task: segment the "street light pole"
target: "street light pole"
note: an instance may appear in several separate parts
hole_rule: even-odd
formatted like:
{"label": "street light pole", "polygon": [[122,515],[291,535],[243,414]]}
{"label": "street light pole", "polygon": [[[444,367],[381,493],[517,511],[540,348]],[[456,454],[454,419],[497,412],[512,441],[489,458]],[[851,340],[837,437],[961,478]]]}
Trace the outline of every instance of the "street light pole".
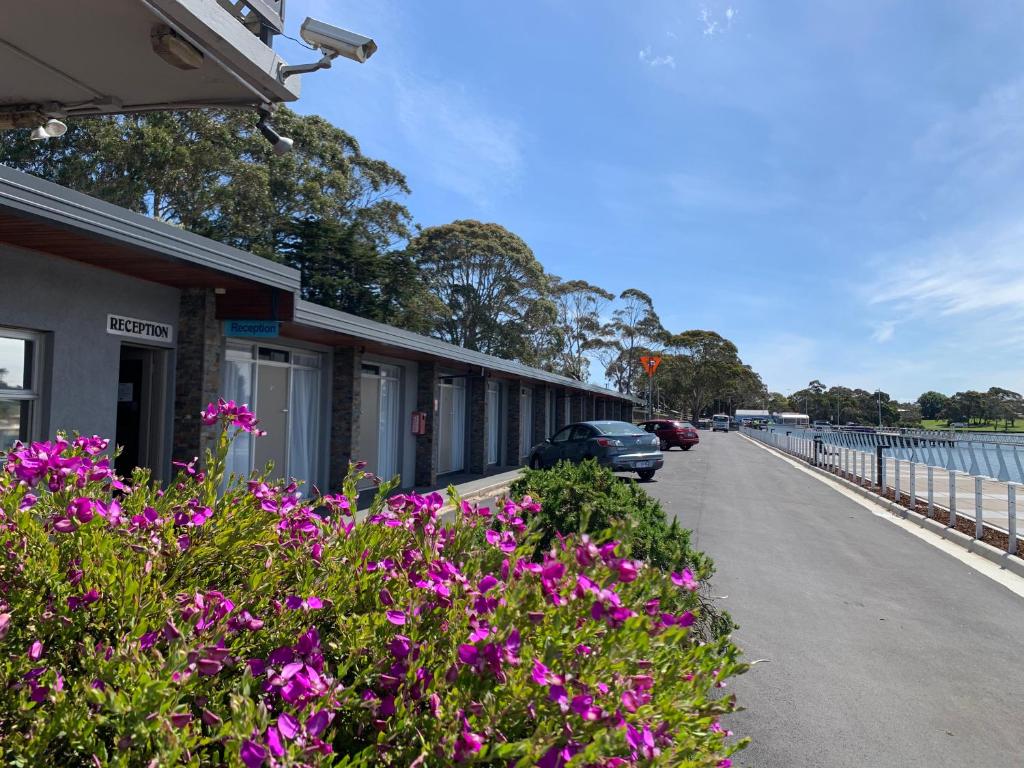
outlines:
{"label": "street light pole", "polygon": [[882,426],[881,401],[880,397],[881,393],[880,389],[876,390],[878,409],[878,425],[880,429]]}

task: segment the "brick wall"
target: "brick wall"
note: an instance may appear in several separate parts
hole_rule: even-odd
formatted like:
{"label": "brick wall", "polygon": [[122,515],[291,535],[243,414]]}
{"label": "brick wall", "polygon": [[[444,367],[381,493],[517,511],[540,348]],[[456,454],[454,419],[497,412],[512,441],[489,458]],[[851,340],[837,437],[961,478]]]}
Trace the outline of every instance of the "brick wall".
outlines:
{"label": "brick wall", "polygon": [[358,448],[361,405],[361,377],[362,355],[358,350],[350,348],[335,348],[333,356],[331,402],[330,472],[329,480],[332,490],[338,490],[347,472],[349,462],[355,458],[354,453]]}
{"label": "brick wall", "polygon": [[416,409],[426,414],[426,433],[415,437],[415,485],[436,487],[437,479],[437,447],[436,443],[437,425],[437,413],[435,407],[437,396],[438,365],[434,363],[420,363],[418,367],[416,398]]}
{"label": "brick wall", "polygon": [[181,291],[175,371],[173,460],[187,461],[196,456],[202,456],[207,448],[213,448],[216,437],[216,429],[203,426],[199,414],[206,404],[216,401],[220,394],[223,356],[223,346],[220,327],[215,315],[215,297],[212,290],[190,289]]}
{"label": "brick wall", "polygon": [[521,381],[515,380],[507,383],[505,388],[507,403],[505,425],[506,429],[505,442],[505,450],[502,463],[509,466],[518,466],[520,462],[520,447],[521,425],[530,415],[521,413],[522,408],[521,391],[524,385]]}
{"label": "brick wall", "polygon": [[545,434],[546,414],[548,391],[548,387],[541,385],[536,385],[533,389],[533,443],[538,444],[551,435]]}
{"label": "brick wall", "polygon": [[467,398],[469,406],[469,443],[467,455],[467,469],[469,473],[482,474],[486,469],[486,431],[487,427],[486,390],[487,379],[477,376],[470,376],[467,381]]}

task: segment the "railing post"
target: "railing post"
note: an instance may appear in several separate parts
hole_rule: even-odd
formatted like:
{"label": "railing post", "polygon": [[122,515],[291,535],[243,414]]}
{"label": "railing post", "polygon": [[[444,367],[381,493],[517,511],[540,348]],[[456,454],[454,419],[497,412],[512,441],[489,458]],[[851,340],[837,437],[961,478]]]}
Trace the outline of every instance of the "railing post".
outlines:
{"label": "railing post", "polygon": [[814,462],[814,466],[819,467],[821,466],[820,458],[822,442],[820,436],[815,436],[814,439],[813,456]]}
{"label": "railing post", "polygon": [[975,539],[982,539],[983,535],[983,478],[980,476],[975,476],[975,520],[976,524]]}
{"label": "railing post", "polygon": [[916,511],[916,463],[912,461],[909,464],[910,475],[909,482],[910,509]]}
{"label": "railing post", "polygon": [[883,446],[880,442],[876,447],[875,479],[880,490],[883,496],[885,493],[884,462]]}
{"label": "railing post", "polygon": [[956,470],[950,469],[948,472],[949,498],[949,502],[948,506],[949,510],[948,527],[955,528],[956,524],[957,495]]}
{"label": "railing post", "polygon": [[933,516],[934,508],[934,467],[930,465],[927,468],[927,515],[930,520]]}
{"label": "railing post", "polygon": [[1008,485],[1007,507],[1008,515],[1008,535],[1007,552],[1012,555],[1016,555],[1018,550],[1017,541],[1016,493],[1018,484],[1011,481]]}
{"label": "railing post", "polygon": [[895,500],[898,505],[902,506],[901,479],[901,462],[899,458],[894,458],[894,492]]}

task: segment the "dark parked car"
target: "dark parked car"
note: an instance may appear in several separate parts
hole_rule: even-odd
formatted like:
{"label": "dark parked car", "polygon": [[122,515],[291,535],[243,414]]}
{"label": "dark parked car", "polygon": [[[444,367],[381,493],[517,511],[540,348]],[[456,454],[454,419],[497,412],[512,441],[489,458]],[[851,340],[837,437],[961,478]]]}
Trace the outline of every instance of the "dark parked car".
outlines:
{"label": "dark parked car", "polygon": [[544,442],[534,447],[530,454],[529,467],[536,469],[550,467],[563,460],[577,462],[592,458],[615,471],[635,471],[642,480],[650,480],[664,463],[657,438],[630,423],[618,421],[589,421],[567,425]]}
{"label": "dark parked car", "polygon": [[659,438],[660,450],[665,451],[670,450],[674,445],[687,450],[699,443],[700,438],[696,429],[688,422],[659,419],[639,423],[639,427]]}

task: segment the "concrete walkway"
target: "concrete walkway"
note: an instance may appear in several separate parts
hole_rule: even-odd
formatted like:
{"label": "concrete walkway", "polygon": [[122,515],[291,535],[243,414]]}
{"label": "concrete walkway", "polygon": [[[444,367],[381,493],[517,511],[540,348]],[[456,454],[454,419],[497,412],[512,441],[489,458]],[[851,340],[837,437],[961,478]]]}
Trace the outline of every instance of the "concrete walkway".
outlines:
{"label": "concrete walkway", "polygon": [[644,487],[695,533],[695,544],[714,558],[719,571],[713,586],[740,626],[735,638],[750,660],[768,658],[730,686],[747,710],[731,718],[730,728],[754,741],[734,764],[762,768],[989,768],[1024,765],[1019,737],[1024,678],[1020,657],[1024,632],[1024,601],[1012,592],[738,435],[702,433],[700,446],[688,452],[674,451],[666,455],[666,468]]}

